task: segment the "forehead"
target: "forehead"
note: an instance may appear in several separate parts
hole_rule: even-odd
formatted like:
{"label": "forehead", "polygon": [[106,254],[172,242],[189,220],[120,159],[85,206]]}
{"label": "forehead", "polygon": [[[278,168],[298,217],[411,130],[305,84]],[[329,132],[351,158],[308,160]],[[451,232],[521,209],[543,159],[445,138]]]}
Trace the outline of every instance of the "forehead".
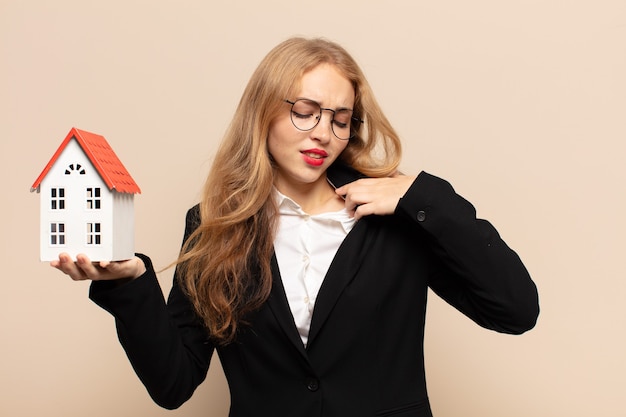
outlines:
{"label": "forehead", "polygon": [[340,106],[350,107],[353,106],[355,93],[350,80],[342,74],[336,66],[329,64],[321,64],[304,73],[300,81],[300,90],[298,93],[298,98],[306,98],[314,100],[325,106],[335,107]]}

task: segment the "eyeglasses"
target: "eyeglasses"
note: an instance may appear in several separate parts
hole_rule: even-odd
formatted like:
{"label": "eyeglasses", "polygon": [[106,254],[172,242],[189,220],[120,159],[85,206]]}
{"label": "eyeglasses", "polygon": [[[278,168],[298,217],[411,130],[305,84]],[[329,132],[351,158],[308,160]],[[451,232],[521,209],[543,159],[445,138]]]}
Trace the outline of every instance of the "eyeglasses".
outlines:
{"label": "eyeglasses", "polygon": [[348,108],[331,109],[329,108],[322,108],[319,103],[309,99],[298,99],[294,101],[284,100],[291,105],[290,117],[293,124],[298,130],[305,131],[309,131],[315,128],[321,120],[322,115],[322,111],[327,111],[332,112],[331,127],[334,135],[341,140],[348,140],[355,136],[359,128],[363,121],[357,117],[353,116],[353,110]]}

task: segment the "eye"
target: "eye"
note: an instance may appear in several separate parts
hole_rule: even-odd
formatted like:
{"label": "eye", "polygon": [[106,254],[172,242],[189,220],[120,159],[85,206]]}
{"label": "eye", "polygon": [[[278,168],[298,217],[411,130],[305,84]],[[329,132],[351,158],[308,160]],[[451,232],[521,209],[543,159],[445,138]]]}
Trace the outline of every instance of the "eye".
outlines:
{"label": "eye", "polygon": [[309,113],[310,114],[306,114],[292,110],[292,115],[297,118],[302,119],[307,119],[313,117],[313,114]]}
{"label": "eye", "polygon": [[335,114],[333,120],[334,125],[342,129],[348,128],[350,126],[352,117],[352,111],[350,110],[338,110]]}
{"label": "eye", "polygon": [[312,117],[318,117],[320,112],[319,105],[315,102],[308,100],[301,99],[295,102],[292,107],[292,112],[293,116],[299,119],[308,119]]}

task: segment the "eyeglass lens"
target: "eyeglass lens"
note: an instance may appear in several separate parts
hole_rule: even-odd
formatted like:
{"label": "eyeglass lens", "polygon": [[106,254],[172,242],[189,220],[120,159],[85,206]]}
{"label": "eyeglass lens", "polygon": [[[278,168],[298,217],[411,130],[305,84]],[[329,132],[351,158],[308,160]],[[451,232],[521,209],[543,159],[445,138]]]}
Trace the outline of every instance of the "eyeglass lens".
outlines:
{"label": "eyeglass lens", "polygon": [[[292,122],[297,129],[305,131],[311,130],[318,124],[321,119],[322,109],[318,103],[314,101],[305,99],[299,99],[292,104],[291,115]],[[353,111],[349,109],[341,109],[337,110],[325,109],[333,113],[331,124],[332,130],[336,137],[343,140],[349,139],[353,136],[352,125],[352,121]]]}

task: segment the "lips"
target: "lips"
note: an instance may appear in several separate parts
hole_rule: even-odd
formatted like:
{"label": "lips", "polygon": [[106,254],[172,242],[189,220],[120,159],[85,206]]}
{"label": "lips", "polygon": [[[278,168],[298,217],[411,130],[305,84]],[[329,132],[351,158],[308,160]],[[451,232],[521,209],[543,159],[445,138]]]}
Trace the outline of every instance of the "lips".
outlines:
{"label": "lips", "polygon": [[324,159],[329,156],[324,150],[318,149],[310,149],[301,151],[305,162],[310,165],[315,166],[320,166],[324,163]]}

